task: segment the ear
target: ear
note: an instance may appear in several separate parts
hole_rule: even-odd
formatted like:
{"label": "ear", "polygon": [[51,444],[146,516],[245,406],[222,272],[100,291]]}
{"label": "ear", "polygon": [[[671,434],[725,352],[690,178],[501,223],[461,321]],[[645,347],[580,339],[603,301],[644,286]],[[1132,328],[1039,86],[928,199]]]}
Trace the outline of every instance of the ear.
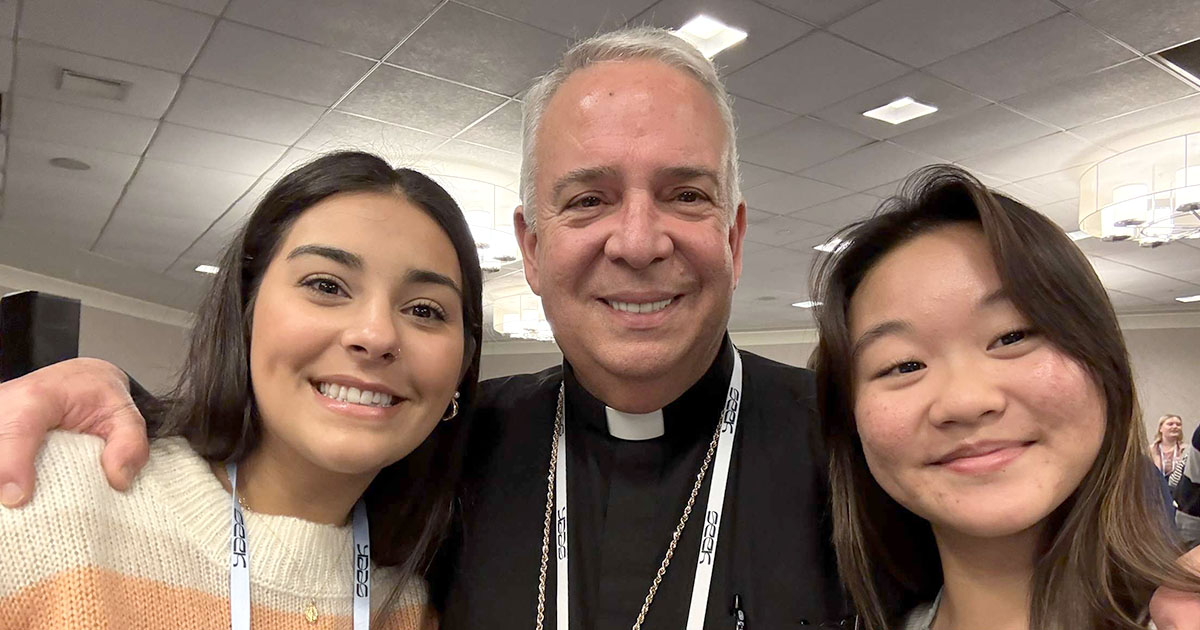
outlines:
{"label": "ear", "polygon": [[737,207],[734,219],[731,223],[728,236],[730,248],[732,253],[734,280],[734,289],[736,287],[742,271],[743,251],[744,236],[746,232],[746,206],[743,200]]}
{"label": "ear", "polygon": [[525,277],[530,287],[535,294],[540,296],[537,253],[538,237],[535,229],[530,228],[525,218],[524,206],[518,206],[514,211],[513,220],[516,236],[521,251]]}

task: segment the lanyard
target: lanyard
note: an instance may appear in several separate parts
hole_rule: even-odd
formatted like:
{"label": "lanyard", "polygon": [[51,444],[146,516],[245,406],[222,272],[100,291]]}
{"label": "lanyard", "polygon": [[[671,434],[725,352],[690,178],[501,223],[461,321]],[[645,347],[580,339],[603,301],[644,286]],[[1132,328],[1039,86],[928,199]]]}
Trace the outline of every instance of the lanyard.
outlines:
{"label": "lanyard", "polygon": [[[243,513],[237,498],[237,465],[231,462],[225,468],[231,484],[232,506],[230,581],[230,609],[232,630],[250,630],[250,598],[249,559],[246,528]],[[364,503],[360,500],[354,507],[352,522],[354,553],[353,602],[353,630],[368,630],[370,613],[370,554],[368,517]]]}
{"label": "lanyard", "polygon": [[[694,580],[686,630],[702,630],[705,619],[712,574],[728,480],[733,443],[735,439],[742,395],[742,365],[739,352],[733,348],[734,364],[727,397],[720,420],[721,424],[704,521],[704,526]],[[568,491],[567,486],[566,414],[564,409],[562,428],[559,438],[555,485],[555,540],[557,576],[557,630],[569,630],[569,564],[567,540],[568,523],[567,508]]]}

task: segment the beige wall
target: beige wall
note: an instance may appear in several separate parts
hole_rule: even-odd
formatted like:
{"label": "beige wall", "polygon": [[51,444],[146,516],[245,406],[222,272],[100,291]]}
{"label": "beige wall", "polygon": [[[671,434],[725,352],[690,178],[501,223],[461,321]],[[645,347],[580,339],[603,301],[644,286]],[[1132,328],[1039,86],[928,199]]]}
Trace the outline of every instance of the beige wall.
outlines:
{"label": "beige wall", "polygon": [[[185,327],[112,311],[88,305],[85,298],[80,314],[80,356],[103,358],[120,366],[151,391],[163,391],[171,385],[185,355],[188,331]],[[0,295],[17,289],[0,286]]]}
{"label": "beige wall", "polygon": [[[1190,436],[1200,423],[1200,328],[1127,329],[1124,334],[1131,359],[1148,435],[1153,436],[1159,416],[1169,412],[1183,417],[1186,435]],[[481,372],[485,378],[536,371],[561,362],[561,355],[557,353],[484,355]],[[815,345],[807,343],[772,345],[755,345],[744,348],[754,353],[789,365],[804,366]]]}

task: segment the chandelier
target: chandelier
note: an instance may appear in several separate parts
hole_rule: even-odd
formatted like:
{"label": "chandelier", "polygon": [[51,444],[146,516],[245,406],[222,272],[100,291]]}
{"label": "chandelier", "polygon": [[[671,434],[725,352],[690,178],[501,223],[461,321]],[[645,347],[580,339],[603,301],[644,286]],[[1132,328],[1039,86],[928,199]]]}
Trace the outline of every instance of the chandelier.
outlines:
{"label": "chandelier", "polygon": [[526,289],[519,293],[496,298],[492,303],[493,327],[496,332],[514,338],[541,341],[553,341],[554,337],[549,323],[545,317],[539,297]]}
{"label": "chandelier", "polygon": [[475,241],[481,267],[486,272],[497,272],[504,265],[521,259],[521,253],[517,243],[512,222],[513,211],[520,203],[519,196],[511,190],[488,182],[462,176],[434,174],[430,176],[453,197],[462,210]]}
{"label": "chandelier", "polygon": [[1117,154],[1098,163],[1085,171],[1080,182],[1079,228],[1089,235],[1109,241],[1135,241],[1143,247],[1155,247],[1179,239],[1200,239],[1200,133],[1193,133],[1149,144]]}

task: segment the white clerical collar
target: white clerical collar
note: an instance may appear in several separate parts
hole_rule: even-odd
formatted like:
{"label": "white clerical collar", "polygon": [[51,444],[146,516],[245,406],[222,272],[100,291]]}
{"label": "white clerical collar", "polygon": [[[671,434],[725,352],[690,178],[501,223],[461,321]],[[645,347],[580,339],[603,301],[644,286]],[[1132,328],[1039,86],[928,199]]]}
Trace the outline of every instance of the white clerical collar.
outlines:
{"label": "white clerical collar", "polygon": [[642,414],[626,413],[606,406],[605,410],[608,430],[611,435],[619,439],[630,441],[641,441],[653,439],[663,436],[665,431],[662,409],[653,412]]}

